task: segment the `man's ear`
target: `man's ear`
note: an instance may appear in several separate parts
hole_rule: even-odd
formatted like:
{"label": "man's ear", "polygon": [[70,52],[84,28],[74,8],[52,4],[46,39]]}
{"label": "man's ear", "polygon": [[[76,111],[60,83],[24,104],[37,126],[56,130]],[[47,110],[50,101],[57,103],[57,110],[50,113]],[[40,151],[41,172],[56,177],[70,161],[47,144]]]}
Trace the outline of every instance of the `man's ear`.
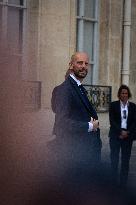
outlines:
{"label": "man's ear", "polygon": [[73,65],[70,61],[69,65],[69,69],[72,70],[73,70]]}

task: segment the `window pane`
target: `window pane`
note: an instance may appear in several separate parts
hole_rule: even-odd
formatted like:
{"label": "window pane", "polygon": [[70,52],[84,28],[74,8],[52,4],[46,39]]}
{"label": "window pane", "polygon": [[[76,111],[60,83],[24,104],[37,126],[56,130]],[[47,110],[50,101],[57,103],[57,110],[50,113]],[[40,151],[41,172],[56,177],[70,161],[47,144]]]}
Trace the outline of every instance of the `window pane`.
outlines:
{"label": "window pane", "polygon": [[76,33],[78,34],[76,40],[77,49],[78,51],[82,51],[83,49],[83,36],[82,31],[81,27],[82,29],[81,24],[81,20],[77,20],[77,24]]}
{"label": "window pane", "polygon": [[93,39],[94,41],[93,37],[94,38],[93,34],[94,28],[94,24],[90,22],[86,21],[84,23],[84,50],[91,56],[89,56],[92,62],[93,58]]}
{"label": "window pane", "polygon": [[79,50],[78,48],[79,42],[78,38],[79,36],[79,24],[78,26],[79,22],[77,19],[76,28],[76,32],[77,36],[76,37],[76,49]]}
{"label": "window pane", "polygon": [[95,0],[85,0],[84,3],[84,12],[85,10],[84,15],[84,16],[90,18],[95,18]]}
{"label": "window pane", "polygon": [[92,84],[93,72],[93,65],[89,65],[88,72],[87,76],[84,78],[83,83],[84,84]]}
{"label": "window pane", "polygon": [[77,16],[81,16],[80,17],[84,16],[84,0],[77,0]]}
{"label": "window pane", "polygon": [[21,46],[22,42],[22,28],[23,14],[23,10],[21,10],[11,7],[9,7],[8,10],[8,18],[7,27],[8,29],[7,34],[8,48],[14,52],[16,53],[20,53]]}
{"label": "window pane", "polygon": [[79,0],[77,0],[77,16],[79,16]]}
{"label": "window pane", "polygon": [[24,1],[22,0],[8,0],[8,3],[11,4],[19,5],[23,5]]}

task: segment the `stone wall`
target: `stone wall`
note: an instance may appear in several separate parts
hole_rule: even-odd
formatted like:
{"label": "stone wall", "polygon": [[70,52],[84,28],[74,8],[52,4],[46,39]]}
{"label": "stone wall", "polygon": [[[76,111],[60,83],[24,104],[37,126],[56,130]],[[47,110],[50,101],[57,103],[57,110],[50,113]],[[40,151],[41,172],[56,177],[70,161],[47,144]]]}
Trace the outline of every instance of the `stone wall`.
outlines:
{"label": "stone wall", "polygon": [[99,63],[99,84],[104,85],[108,85],[112,86],[112,95],[113,99],[115,99],[117,90],[120,84],[120,79],[121,61],[122,41],[122,17],[123,5],[123,1],[119,1],[115,0],[110,1],[104,0],[105,1],[101,1],[100,10],[100,42]]}
{"label": "stone wall", "polygon": [[50,107],[50,101],[52,89],[57,85],[61,83],[64,79],[65,73],[68,68],[69,59],[71,54],[74,50],[75,46],[75,27],[73,26],[75,21],[75,6],[74,1],[55,0],[51,1],[47,0],[45,1],[40,1],[39,14],[39,31],[38,29],[39,37],[39,68],[38,66],[39,72],[39,80],[42,81],[42,106],[48,108],[46,107]]}

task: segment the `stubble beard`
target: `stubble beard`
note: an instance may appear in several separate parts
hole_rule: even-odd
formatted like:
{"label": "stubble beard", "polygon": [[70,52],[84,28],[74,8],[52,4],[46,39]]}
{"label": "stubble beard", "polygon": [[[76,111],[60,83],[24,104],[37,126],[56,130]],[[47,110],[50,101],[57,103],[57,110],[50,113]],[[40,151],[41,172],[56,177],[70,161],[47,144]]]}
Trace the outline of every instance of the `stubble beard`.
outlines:
{"label": "stubble beard", "polygon": [[84,71],[84,74],[81,74],[81,72],[74,72],[75,76],[79,79],[83,80],[87,75],[88,72],[86,71]]}

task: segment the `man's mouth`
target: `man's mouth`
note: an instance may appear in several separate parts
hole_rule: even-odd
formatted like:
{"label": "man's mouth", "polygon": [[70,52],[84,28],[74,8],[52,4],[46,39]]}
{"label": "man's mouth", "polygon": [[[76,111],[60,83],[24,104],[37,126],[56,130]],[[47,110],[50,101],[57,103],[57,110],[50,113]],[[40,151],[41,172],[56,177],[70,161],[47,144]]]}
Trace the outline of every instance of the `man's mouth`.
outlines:
{"label": "man's mouth", "polygon": [[84,70],[79,72],[82,74],[83,73],[84,74],[88,73]]}

